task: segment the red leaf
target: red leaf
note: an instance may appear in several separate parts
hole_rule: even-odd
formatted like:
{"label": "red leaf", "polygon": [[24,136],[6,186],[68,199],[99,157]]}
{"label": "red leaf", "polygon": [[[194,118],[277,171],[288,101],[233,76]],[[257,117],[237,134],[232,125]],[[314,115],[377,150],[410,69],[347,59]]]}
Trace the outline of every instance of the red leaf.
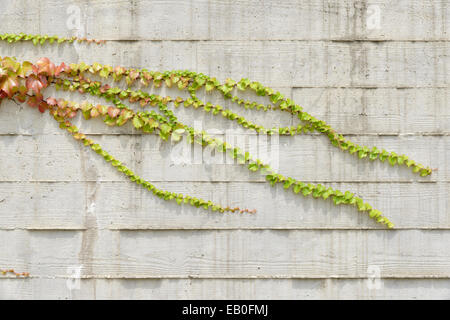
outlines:
{"label": "red leaf", "polygon": [[71,118],[75,117],[77,113],[75,112],[77,111],[71,111],[68,116],[70,118]]}
{"label": "red leaf", "polygon": [[40,93],[40,90],[46,87],[47,85],[47,79],[46,77],[41,75],[41,76],[38,77],[34,75],[31,75],[27,78],[26,82],[26,86],[29,90],[30,89],[36,93]]}
{"label": "red leaf", "polygon": [[47,103],[43,101],[42,100],[39,104],[39,107],[38,108],[41,113],[44,113],[45,111],[48,107]]}
{"label": "red leaf", "polygon": [[118,76],[122,75],[125,72],[125,68],[118,66],[117,65],[114,69],[114,73]]}
{"label": "red leaf", "polygon": [[43,97],[42,94],[35,94],[35,95],[30,97],[27,102],[28,105],[34,108],[35,106],[36,108],[39,104],[39,103],[43,101]]}
{"label": "red leaf", "polygon": [[53,76],[55,73],[56,66],[47,58],[42,58],[40,59],[39,59],[33,68],[34,73],[36,74],[40,74],[44,75]]}
{"label": "red leaf", "polygon": [[104,93],[111,88],[107,83],[106,85],[105,85],[100,88],[100,92],[103,93]]}
{"label": "red leaf", "polygon": [[57,100],[54,98],[50,97],[46,99],[47,104],[53,106],[57,105]]}
{"label": "red leaf", "polygon": [[60,66],[57,66],[55,70],[54,75],[57,76],[61,73],[64,72],[70,72],[70,67],[68,66],[63,62]]}
{"label": "red leaf", "polygon": [[38,106],[40,102],[36,97],[37,96],[33,96],[28,99],[27,103],[29,106],[34,108]]}
{"label": "red leaf", "polygon": [[16,100],[22,103],[24,103],[26,101],[27,97],[27,96],[23,94],[19,94],[15,96]]}

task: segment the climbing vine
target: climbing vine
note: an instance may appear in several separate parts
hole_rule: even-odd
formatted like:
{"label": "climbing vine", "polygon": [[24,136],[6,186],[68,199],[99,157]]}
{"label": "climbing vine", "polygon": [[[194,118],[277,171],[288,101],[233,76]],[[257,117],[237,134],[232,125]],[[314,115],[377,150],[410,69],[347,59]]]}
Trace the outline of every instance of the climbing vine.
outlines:
{"label": "climbing vine", "polygon": [[[406,156],[375,147],[362,146],[350,141],[330,127],[327,123],[314,117],[293,101],[285,98],[282,94],[249,79],[234,80],[228,79],[223,83],[205,74],[182,70],[160,72],[98,64],[73,63],[56,65],[47,58],[41,58],[35,63],[18,61],[13,57],[0,57],[0,104],[4,98],[27,104],[43,113],[48,111],[55,121],[75,139],[94,151],[131,180],[151,192],[159,198],[218,212],[228,212],[255,213],[255,210],[226,207],[212,201],[159,189],[150,182],[139,176],[79,130],[70,120],[81,113],[84,119],[102,118],[107,126],[121,126],[128,122],[144,133],[156,133],[164,141],[179,142],[184,135],[190,143],[212,148],[227,155],[253,172],[260,171],[271,185],[282,184],[285,190],[290,189],[296,194],[325,200],[330,199],[337,205],[349,205],[354,206],[388,228],[393,228],[394,224],[381,214],[381,212],[350,191],[343,192],[323,185],[304,182],[291,177],[286,177],[277,172],[264,162],[218,138],[210,136],[204,131],[199,131],[181,122],[168,106],[172,104],[175,108],[190,107],[236,122],[244,128],[263,134],[296,135],[315,131],[328,137],[332,145],[361,159],[365,158],[374,161],[388,162],[392,166],[406,166],[422,176],[430,175],[433,171]],[[207,92],[218,91],[227,99],[246,109],[266,112],[276,110],[289,113],[300,120],[297,126],[265,128],[226,108],[198,98],[196,92],[203,88]],[[29,35],[22,34],[0,34],[0,39],[12,43],[22,41],[30,41],[35,45],[81,42],[100,44],[104,41],[76,38],[60,38],[55,36]],[[108,104],[93,104],[88,101],[76,102],[44,95],[44,89],[52,86],[58,90],[73,91],[104,99]],[[142,88],[168,86],[189,92],[189,98],[162,96],[136,88],[138,84]],[[266,105],[240,98],[234,92],[252,90],[256,95],[267,97],[270,103]],[[127,83],[127,89],[113,87],[106,83],[89,79],[94,75],[106,80]],[[128,103],[139,103],[143,110],[136,111],[129,107]],[[152,110],[144,111],[146,106],[156,107],[159,112]]]}
{"label": "climbing vine", "polygon": [[0,274],[5,275],[10,274],[15,276],[19,278],[19,277],[23,277],[26,278],[30,276],[31,275],[27,272],[17,272],[13,269],[4,270],[0,269]]}

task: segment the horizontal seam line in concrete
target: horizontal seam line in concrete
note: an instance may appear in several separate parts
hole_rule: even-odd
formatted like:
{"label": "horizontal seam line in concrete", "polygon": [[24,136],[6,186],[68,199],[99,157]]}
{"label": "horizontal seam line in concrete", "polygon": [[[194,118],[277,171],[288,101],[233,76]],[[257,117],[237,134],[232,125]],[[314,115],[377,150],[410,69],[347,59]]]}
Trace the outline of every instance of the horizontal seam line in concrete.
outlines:
{"label": "horizontal seam line in concrete", "polygon": [[254,227],[244,228],[240,227],[232,228],[234,227],[218,228],[213,227],[205,228],[187,228],[183,227],[177,228],[173,227],[167,228],[133,228],[129,227],[125,228],[115,228],[111,227],[101,228],[73,228],[75,229],[65,228],[60,229],[55,227],[45,228],[0,228],[1,231],[28,231],[32,232],[47,231],[53,231],[57,232],[62,231],[72,232],[92,230],[107,230],[117,232],[125,231],[126,232],[134,231],[139,232],[165,232],[182,231],[186,232],[195,231],[225,231],[260,231],[264,230],[273,231],[324,231],[322,232],[333,231],[341,232],[344,231],[381,231],[385,232],[404,231],[414,230],[423,231],[450,231],[450,226],[446,227],[397,227],[391,230],[380,227],[341,227],[343,228],[335,227],[279,227],[281,228],[273,227]]}
{"label": "horizontal seam line in concrete", "polygon": [[[160,280],[190,279],[207,280],[221,280],[244,279],[255,280],[259,279],[264,280],[269,280],[273,279],[276,280],[324,280],[328,279],[343,280],[367,280],[371,276],[342,276],[336,275],[316,276],[286,275],[266,275],[268,276],[260,275],[257,276],[249,275],[217,276],[191,275],[186,276],[182,275],[152,276],[119,276],[97,275],[82,275],[77,279],[84,280],[96,279],[113,280],[153,280],[151,279]],[[450,275],[413,275],[409,276],[405,275],[381,275],[379,279],[397,279],[401,280],[414,279],[422,280],[437,279],[450,279]],[[14,279],[21,280],[33,278],[38,279],[74,279],[74,277],[66,276],[41,276],[31,275],[27,277],[6,276],[0,277],[0,281]]]}
{"label": "horizontal seam line in concrete", "polygon": [[[405,133],[372,133],[368,132],[362,133],[343,133],[339,133],[344,136],[387,136],[394,136],[398,137],[409,136],[413,137],[444,136],[450,136],[450,132],[427,132]],[[84,132],[85,135],[90,136],[159,136],[158,134],[150,133],[131,132],[115,133],[111,133],[107,132],[103,133],[99,132],[88,133]],[[0,133],[0,137],[3,136],[65,136],[68,134],[64,132],[55,132],[53,133]],[[237,135],[244,135],[255,136],[259,134],[251,132],[233,132],[228,134]],[[318,136],[322,137],[324,134],[316,133],[305,133],[307,134],[295,135],[298,136]],[[287,133],[286,135],[281,135],[279,136],[293,137]],[[217,135],[226,134],[226,132],[221,133],[214,133]],[[289,125],[286,127],[295,127],[295,125]]]}
{"label": "horizontal seam line in concrete", "polygon": [[[163,228],[159,229],[155,228],[154,229],[124,228],[115,228],[111,227],[106,230],[117,231],[140,231],[138,230],[147,231],[145,230],[154,231],[160,231],[158,230],[167,231],[192,231],[190,230],[199,231],[209,230],[216,231],[220,231],[247,230],[251,231],[254,230],[258,231],[262,230],[291,231],[313,230],[324,231],[361,231],[359,230],[368,231],[391,231],[381,227],[378,228],[364,227],[359,228],[355,227],[341,227],[343,228],[335,227],[279,227],[281,228],[273,227],[264,227],[234,228],[230,227],[222,228]],[[440,230],[445,231],[450,230],[450,226],[446,227],[403,227],[395,227],[393,230],[433,230]]]}
{"label": "horizontal seam line in concrete", "polygon": [[292,85],[290,86],[276,86],[276,88],[281,88],[304,89],[396,89],[400,90],[411,89],[444,89],[449,90],[449,85],[417,86],[385,86],[363,85],[358,85],[340,86],[334,85],[324,86],[309,86],[305,85],[301,86],[297,85]]}
{"label": "horizontal seam line in concrete", "polygon": [[[305,180],[302,182],[319,183],[325,183],[329,184],[334,183],[374,183],[379,184],[383,183],[396,184],[429,183],[449,183],[450,180],[427,180],[423,181],[419,180],[401,180],[397,181],[393,180],[385,180],[387,181],[379,180]],[[3,183],[47,183],[51,184],[64,183],[128,183],[126,184],[132,183],[128,180],[123,181],[119,180],[0,180],[0,184]],[[150,182],[159,183],[268,183],[266,180],[263,179],[259,180],[149,180]]]}
{"label": "horizontal seam line in concrete", "polygon": [[[312,38],[308,39],[304,38],[263,38],[243,39],[197,38],[163,38],[165,39],[157,38],[120,38],[112,39],[102,38],[106,43],[102,44],[103,46],[108,44],[108,42],[182,42],[254,42],[318,42],[355,43],[367,42],[368,43],[446,43],[450,42],[450,38],[417,38],[395,39],[371,38]],[[84,44],[88,46],[92,44]]]}

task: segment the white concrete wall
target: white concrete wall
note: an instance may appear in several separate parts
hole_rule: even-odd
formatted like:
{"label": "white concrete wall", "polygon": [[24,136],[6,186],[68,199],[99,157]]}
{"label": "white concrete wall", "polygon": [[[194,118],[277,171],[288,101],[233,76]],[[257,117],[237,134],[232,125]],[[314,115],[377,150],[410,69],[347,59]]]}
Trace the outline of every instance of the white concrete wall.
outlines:
{"label": "white concrete wall", "polygon": [[[384,230],[352,208],[334,207],[331,203],[303,198],[270,186],[236,165],[174,165],[167,162],[169,148],[152,135],[141,136],[128,126],[111,129],[98,122],[77,122],[109,151],[147,179],[170,190],[196,194],[228,204],[257,208],[257,215],[221,215],[161,201],[133,184],[58,128],[48,114],[42,115],[25,105],[3,102],[0,109],[0,268],[30,272],[29,279],[0,276],[0,298],[214,298],[231,299],[288,298],[450,298],[450,88],[450,4],[446,1],[331,1],[327,0],[227,1],[116,1],[20,0],[3,2],[0,14],[0,32],[35,33],[66,36],[75,33],[66,22],[79,8],[81,25],[91,38],[111,40],[103,46],[71,45],[38,47],[29,44],[0,44],[0,55],[34,60],[45,55],[58,62],[95,62],[159,70],[190,69],[223,79],[248,77],[276,88],[354,140],[405,154],[439,171],[424,179],[405,169],[359,160],[332,147],[324,136],[313,135],[280,138],[279,171],[307,181],[320,182],[356,192],[396,222],[397,230]],[[204,128],[229,129],[237,126],[193,110],[179,110],[180,117],[187,123],[202,121]],[[290,116],[275,114],[242,113],[267,125],[296,123]],[[68,278],[81,266],[79,287]],[[211,100],[229,105],[216,95]],[[380,12],[380,25],[376,26],[376,11]],[[379,272],[380,282],[370,281]],[[84,100],[75,94],[69,96],[76,100]]]}

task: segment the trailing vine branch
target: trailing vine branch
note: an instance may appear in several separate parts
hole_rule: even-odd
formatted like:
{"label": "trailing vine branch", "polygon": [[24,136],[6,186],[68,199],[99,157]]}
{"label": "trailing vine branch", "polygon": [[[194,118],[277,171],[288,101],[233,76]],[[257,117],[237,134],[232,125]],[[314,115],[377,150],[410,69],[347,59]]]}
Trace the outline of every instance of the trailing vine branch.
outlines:
{"label": "trailing vine branch", "polygon": [[[48,110],[60,127],[70,133],[72,137],[91,149],[132,181],[140,185],[160,198],[220,212],[241,212],[254,213],[255,210],[225,207],[211,201],[159,189],[133,172],[126,166],[107,152],[98,144],[79,131],[70,121],[81,111],[85,119],[100,118],[109,126],[121,126],[130,121],[136,130],[146,133],[156,133],[165,141],[179,142],[184,136],[190,142],[225,153],[252,172],[259,171],[271,185],[282,184],[284,188],[306,197],[310,195],[315,198],[330,199],[337,205],[341,204],[354,205],[359,211],[366,212],[372,218],[391,229],[394,224],[361,198],[348,191],[343,192],[323,185],[307,183],[279,174],[268,165],[250,154],[202,131],[198,131],[191,127],[180,122],[172,110],[167,107],[171,104],[176,108],[180,106],[197,108],[236,122],[244,128],[263,134],[293,135],[315,131],[328,137],[333,145],[358,157],[373,160],[387,161],[392,165],[404,165],[423,176],[431,174],[432,170],[405,156],[374,147],[361,146],[352,142],[337,132],[324,122],[315,118],[289,99],[285,99],[283,95],[259,83],[244,79],[237,81],[228,78],[224,84],[215,79],[203,74],[190,71],[175,71],[157,72],[144,69],[128,69],[95,63],[90,66],[84,63],[55,65],[47,58],[42,58],[34,64],[27,62],[19,62],[14,58],[0,56],[0,102],[4,99],[27,104],[43,113]],[[203,88],[206,92],[219,91],[227,99],[247,109],[268,111],[277,110],[290,113],[299,119],[301,123],[295,126],[269,128],[256,124],[231,110],[199,99],[196,93]],[[0,34],[0,39],[12,43],[22,41],[32,41],[34,45],[39,45],[79,41],[99,44],[103,41],[75,38],[64,38],[35,35],[21,34]],[[58,90],[76,91],[104,99],[113,105],[92,104],[87,101],[80,103],[52,97],[44,98],[41,91],[53,85]],[[143,89],[151,84],[156,87],[163,85],[170,87],[174,86],[189,92],[189,98],[171,98],[149,93],[141,89],[132,89],[138,83]],[[233,93],[252,89],[258,96],[267,96],[271,103],[267,105],[242,99]],[[125,80],[128,89],[122,89],[89,79],[87,75],[94,75],[117,82]],[[141,107],[152,106],[158,108],[159,114],[153,110],[145,111],[135,111],[125,104],[125,99],[130,103],[139,103]]]}
{"label": "trailing vine branch", "polygon": [[30,276],[31,275],[27,272],[17,272],[13,269],[5,269],[7,270],[0,269],[0,274],[4,275],[4,276],[8,274],[12,274],[17,277],[22,277],[26,278]]}

